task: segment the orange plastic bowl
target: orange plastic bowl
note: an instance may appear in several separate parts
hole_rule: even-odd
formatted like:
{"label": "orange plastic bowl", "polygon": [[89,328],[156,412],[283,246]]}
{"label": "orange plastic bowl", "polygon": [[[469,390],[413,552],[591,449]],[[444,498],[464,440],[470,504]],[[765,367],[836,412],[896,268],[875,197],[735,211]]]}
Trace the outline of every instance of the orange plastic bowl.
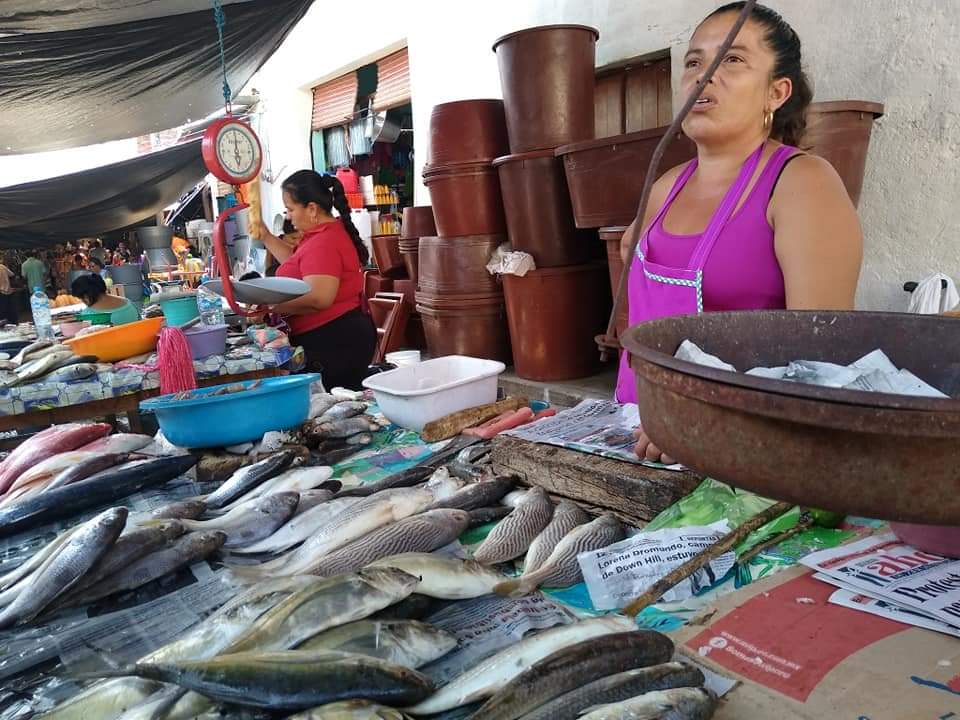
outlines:
{"label": "orange plastic bowl", "polygon": [[114,362],[152,351],[157,347],[157,337],[164,320],[161,316],[113,327],[64,341],[77,355],[94,355],[102,362]]}

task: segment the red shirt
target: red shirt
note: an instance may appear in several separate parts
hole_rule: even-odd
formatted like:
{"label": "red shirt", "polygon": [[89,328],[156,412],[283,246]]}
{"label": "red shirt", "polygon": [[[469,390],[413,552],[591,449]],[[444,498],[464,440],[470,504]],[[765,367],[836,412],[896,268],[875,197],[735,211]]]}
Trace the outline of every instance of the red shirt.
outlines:
{"label": "red shirt", "polygon": [[337,277],[340,282],[336,298],[331,306],[321,311],[285,317],[294,335],[302,334],[322,326],[361,306],[363,283],[362,271],[357,251],[350,236],[340,220],[320,225],[305,233],[291,257],[281,264],[276,271],[277,276],[301,279],[308,276],[319,275]]}

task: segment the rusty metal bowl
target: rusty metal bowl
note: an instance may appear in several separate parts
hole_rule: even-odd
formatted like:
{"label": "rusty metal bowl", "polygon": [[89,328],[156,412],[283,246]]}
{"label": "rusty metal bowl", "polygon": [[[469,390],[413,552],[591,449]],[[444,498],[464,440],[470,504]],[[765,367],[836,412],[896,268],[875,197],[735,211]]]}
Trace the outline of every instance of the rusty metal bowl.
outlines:
{"label": "rusty metal bowl", "polygon": [[[758,311],[705,314],[667,318],[630,328],[623,339],[637,379],[640,414],[648,436],[667,453],[698,472],[769,497],[807,506],[889,520],[960,526],[960,366],[960,321],[954,318],[887,313]],[[880,347],[897,367],[907,369],[950,396],[948,400],[828,388],[744,375],[743,371],[759,366],[779,366],[801,359],[848,364]],[[741,370],[735,374],[676,359],[673,353],[686,338]]]}

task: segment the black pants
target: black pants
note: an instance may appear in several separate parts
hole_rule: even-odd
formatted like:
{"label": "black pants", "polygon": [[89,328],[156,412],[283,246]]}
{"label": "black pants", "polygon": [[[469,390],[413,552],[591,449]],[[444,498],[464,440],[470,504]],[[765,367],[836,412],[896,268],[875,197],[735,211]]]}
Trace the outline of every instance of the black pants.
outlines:
{"label": "black pants", "polygon": [[293,344],[304,347],[306,359],[306,371],[321,373],[323,383],[327,391],[337,386],[355,390],[362,389],[362,381],[369,373],[368,367],[373,358],[377,342],[377,331],[371,319],[358,308],[316,329],[292,337]]}
{"label": "black pants", "polygon": [[3,319],[12,324],[18,323],[17,298],[16,294],[4,294],[0,293],[0,319]]}

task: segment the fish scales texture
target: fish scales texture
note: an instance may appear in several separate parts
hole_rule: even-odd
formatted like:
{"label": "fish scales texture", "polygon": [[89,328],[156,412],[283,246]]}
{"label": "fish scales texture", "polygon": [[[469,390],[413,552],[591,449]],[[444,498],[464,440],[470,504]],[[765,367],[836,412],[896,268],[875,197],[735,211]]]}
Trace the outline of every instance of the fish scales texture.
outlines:
{"label": "fish scales texture", "polygon": [[465,510],[443,510],[430,511],[404,519],[384,527],[331,553],[316,563],[310,571],[316,574],[326,576],[355,571],[377,560],[393,555],[411,552],[431,552],[456,540],[466,529],[469,523],[469,515]]}
{"label": "fish scales texture", "polygon": [[497,585],[507,580],[505,576],[490,567],[473,560],[464,560],[435,553],[411,552],[390,556],[372,563],[367,567],[395,567],[421,579],[416,592],[440,599],[454,600],[475,598],[492,593]]}
{"label": "fish scales texture", "polygon": [[649,630],[635,630],[586,640],[557,651],[520,673],[496,693],[472,716],[473,720],[516,720],[526,713],[566,692],[608,675],[639,667],[664,663],[673,656],[674,643],[663,634]]}
{"label": "fish scales texture", "polygon": [[694,687],[702,685],[704,681],[703,673],[693,666],[677,662],[670,662],[648,667],[629,670],[596,680],[561,695],[522,716],[522,720],[576,720],[583,712],[601,705],[619,702],[647,692],[683,687]]}
{"label": "fish scales texture", "polygon": [[585,720],[708,720],[714,713],[716,706],[716,697],[708,691],[701,688],[676,688],[660,691],[652,691],[630,699],[600,707],[581,716]]}
{"label": "fish scales texture", "polygon": [[568,500],[561,500],[556,507],[551,521],[543,531],[534,539],[526,555],[524,567],[524,574],[530,573],[540,568],[563,538],[576,527],[590,521],[590,516],[576,504]]}
{"label": "fish scales texture", "polygon": [[541,488],[535,487],[525,494],[512,513],[502,520],[491,532],[474,553],[475,559],[486,564],[494,564],[512,560],[524,554],[529,548],[533,540],[545,529],[553,514],[553,506],[546,492]]}
{"label": "fish scales texture", "polygon": [[295,456],[291,451],[283,451],[251,465],[242,467],[221,484],[219,488],[205,498],[208,508],[218,508],[238,497],[257,485],[278,475],[290,466]]}
{"label": "fish scales texture", "polygon": [[415,620],[395,621],[381,621],[366,619],[353,622],[327,630],[299,645],[297,649],[306,650],[331,650],[371,656],[399,665],[416,669],[442,657],[458,646],[457,637],[443,630]]}
{"label": "fish scales texture", "polygon": [[429,509],[450,508],[468,510],[494,505],[505,495],[512,490],[516,483],[515,477],[507,476],[487,480],[483,480],[469,484],[448,498],[436,501]]}

